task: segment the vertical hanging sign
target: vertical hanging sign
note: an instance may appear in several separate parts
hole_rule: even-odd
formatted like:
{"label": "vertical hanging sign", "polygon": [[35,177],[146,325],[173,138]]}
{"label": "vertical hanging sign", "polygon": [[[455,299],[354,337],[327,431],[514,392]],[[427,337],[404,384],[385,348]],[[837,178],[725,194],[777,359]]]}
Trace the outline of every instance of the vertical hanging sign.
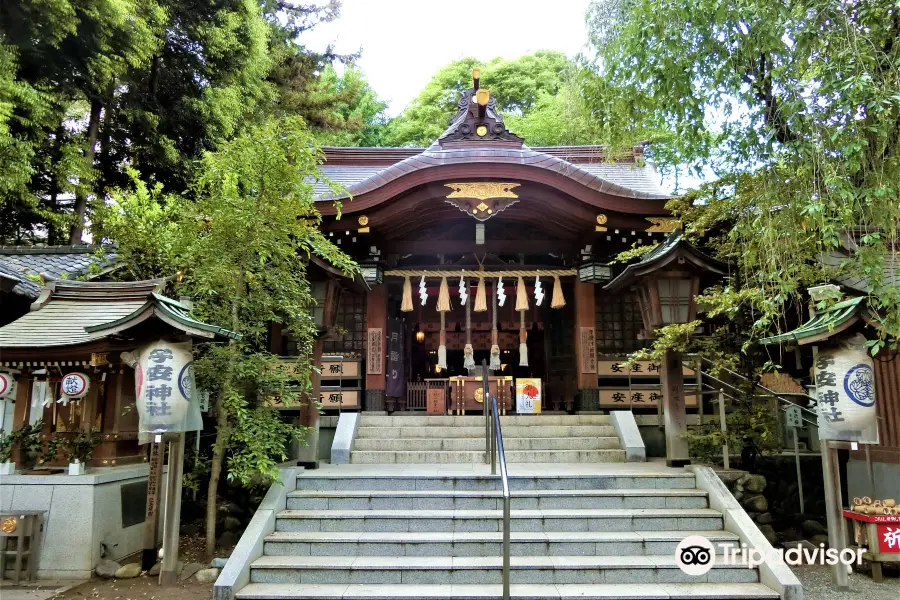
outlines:
{"label": "vertical hanging sign", "polygon": [[388,319],[388,345],[387,378],[385,395],[391,397],[405,397],[404,347],[403,322],[398,319]]}
{"label": "vertical hanging sign", "polygon": [[367,337],[367,375],[378,375],[383,374],[384,351],[383,344],[383,328],[368,328]]}
{"label": "vertical hanging sign", "polygon": [[595,329],[592,327],[580,327],[581,361],[582,373],[597,373],[597,359],[596,350]]}

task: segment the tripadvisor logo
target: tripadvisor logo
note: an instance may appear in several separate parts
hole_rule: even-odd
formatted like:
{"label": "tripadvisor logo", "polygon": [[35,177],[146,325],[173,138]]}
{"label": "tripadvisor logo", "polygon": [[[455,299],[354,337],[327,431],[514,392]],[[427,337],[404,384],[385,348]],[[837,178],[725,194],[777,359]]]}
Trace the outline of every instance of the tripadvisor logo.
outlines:
{"label": "tripadvisor logo", "polygon": [[686,574],[693,576],[705,575],[718,561],[721,565],[734,566],[744,566],[753,569],[764,563],[778,562],[793,566],[806,564],[833,565],[839,564],[850,565],[860,565],[866,548],[848,549],[839,550],[834,548],[826,549],[824,544],[810,548],[793,547],[789,549],[762,548],[750,547],[745,543],[738,545],[734,543],[720,543],[717,554],[715,545],[703,536],[688,536],[679,543],[675,551],[676,564]]}

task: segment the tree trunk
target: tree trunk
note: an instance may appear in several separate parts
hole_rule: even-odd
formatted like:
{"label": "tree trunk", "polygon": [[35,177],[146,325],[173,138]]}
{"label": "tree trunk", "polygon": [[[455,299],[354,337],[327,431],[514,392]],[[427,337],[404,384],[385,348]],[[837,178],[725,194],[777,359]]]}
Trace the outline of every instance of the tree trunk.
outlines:
{"label": "tree trunk", "polygon": [[213,449],[211,463],[210,478],[208,486],[206,524],[206,553],[208,559],[212,559],[215,553],[216,541],[217,493],[224,457],[224,453],[229,435],[229,426],[224,407],[224,396],[225,392],[223,389],[217,396],[215,405],[217,424],[216,440]]}
{"label": "tree trunk", "polygon": [[[69,244],[81,244],[87,204],[87,193],[80,181],[76,195],[73,212],[73,222],[70,229]],[[102,104],[96,99],[91,102],[87,136],[86,162],[89,168],[93,167],[95,148],[98,136]]]}

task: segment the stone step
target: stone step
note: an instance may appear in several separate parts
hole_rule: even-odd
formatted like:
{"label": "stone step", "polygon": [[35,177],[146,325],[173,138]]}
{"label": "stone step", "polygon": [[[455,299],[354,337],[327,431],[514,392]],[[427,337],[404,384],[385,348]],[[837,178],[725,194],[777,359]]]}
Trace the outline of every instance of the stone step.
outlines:
{"label": "stone step", "polygon": [[[361,424],[357,431],[357,439],[370,438],[387,439],[432,437],[437,438],[479,438],[484,439],[485,429],[483,419],[478,426],[405,426],[375,427]],[[552,437],[560,438],[569,437],[613,437],[617,435],[614,427],[610,425],[576,425],[522,426],[516,426],[503,427],[502,433],[504,441],[511,438]]]}
{"label": "stone step", "polygon": [[[447,532],[502,531],[501,510],[423,510],[419,511],[401,510],[283,510],[276,517],[276,531],[414,532]],[[611,531],[660,531],[723,530],[722,513],[709,509],[561,509],[527,510],[512,509],[511,514],[510,531],[557,532]]]}
{"label": "stone step", "polygon": [[[514,584],[510,586],[511,598],[518,600],[604,600],[777,600],[780,595],[760,583],[742,583],[602,584]],[[393,600],[400,598],[411,600],[499,600],[503,597],[501,585],[465,584],[425,585],[411,586],[359,584],[330,584],[324,585],[270,584],[251,583],[236,594],[239,600],[293,600],[302,598],[312,600]]]}
{"label": "stone step", "polygon": [[[352,450],[350,458],[350,464],[483,464],[485,460],[485,451],[362,451]],[[544,450],[522,451],[505,451],[506,463],[550,463],[554,462],[571,463],[608,463],[625,462],[626,454],[624,450],[618,449],[610,450]]]}
{"label": "stone step", "polygon": [[[316,475],[314,470],[298,474],[296,485],[297,490],[343,491],[350,490],[372,491],[401,490],[482,491],[499,490],[501,485],[498,476],[482,475],[436,475],[420,476],[397,473],[378,475]],[[616,475],[603,474],[593,475],[561,475],[557,476],[513,475],[508,479],[511,491],[536,490],[577,490],[646,489],[694,489],[697,483],[692,473],[663,473],[644,474],[639,473]]]}
{"label": "stone step", "polygon": [[[431,556],[418,557],[404,556],[369,557],[347,556],[264,556],[251,563],[250,578],[252,583],[306,584],[378,584],[382,585],[451,584],[500,584],[502,575],[502,559],[498,556],[467,557]],[[758,583],[758,572],[742,564],[715,564],[707,574],[696,576],[687,575],[680,570],[673,556],[515,556],[510,559],[510,580],[520,584],[571,584],[704,583],[709,582]]]}
{"label": "stone step", "polygon": [[[432,426],[445,427],[478,426],[484,427],[484,416],[479,414],[461,415],[428,415],[384,416],[368,416],[363,414],[359,426],[368,427],[413,427]],[[528,425],[533,426],[570,425],[609,425],[611,421],[609,415],[509,415],[501,417],[501,427],[505,431],[508,426]]]}
{"label": "stone step", "polygon": [[[274,556],[500,556],[502,552],[502,532],[435,533],[383,532],[275,532],[265,538],[264,555]],[[648,531],[639,532],[511,532],[511,556],[593,556],[628,555],[673,556],[677,545],[686,535],[701,535],[712,541],[718,552],[720,545],[739,546],[738,535],[722,531],[694,531],[690,532]]]}
{"label": "stone step", "polygon": [[[354,491],[301,491],[289,492],[286,508],[294,510],[313,510],[320,509],[343,510],[377,510],[382,509],[405,510],[489,510],[502,508],[502,495],[500,491]],[[678,490],[635,489],[631,490],[538,490],[514,492],[510,504],[516,509],[637,508],[708,508],[707,493],[701,490]]]}
{"label": "stone step", "polygon": [[[484,451],[484,438],[461,438],[421,437],[419,438],[401,438],[395,439],[369,438],[355,439],[353,446],[353,452],[365,451]],[[578,437],[562,438],[542,437],[520,438],[504,438],[504,446],[507,453],[513,451],[542,450],[581,450],[620,449],[620,441],[618,437]]]}

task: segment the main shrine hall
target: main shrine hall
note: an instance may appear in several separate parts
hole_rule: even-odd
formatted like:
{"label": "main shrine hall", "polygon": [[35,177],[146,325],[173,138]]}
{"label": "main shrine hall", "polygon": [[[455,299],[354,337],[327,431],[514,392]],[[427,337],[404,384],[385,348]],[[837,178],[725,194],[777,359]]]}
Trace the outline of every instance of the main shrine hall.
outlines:
{"label": "main shrine hall", "polygon": [[[326,234],[361,265],[363,285],[331,274],[332,285],[313,285],[332,326],[323,338],[322,402],[324,409],[458,414],[481,409],[474,367],[487,363],[492,371],[491,388],[507,411],[516,411],[516,382],[523,381],[539,396],[539,411],[591,411],[622,408],[655,413],[662,398],[658,365],[644,364],[626,371],[623,358],[646,343],[638,295],[630,289],[607,291],[603,287],[626,266],[612,263],[617,254],[636,245],[662,244],[677,227],[665,206],[668,197],[660,184],[660,175],[639,146],[611,157],[599,146],[531,147],[507,128],[492,96],[475,80],[461,97],[444,133],[427,148],[325,148],[324,177],[344,187],[340,194],[326,181],[313,182]],[[291,357],[292,339],[275,328],[272,351]],[[674,291],[656,302],[684,303]]]}

